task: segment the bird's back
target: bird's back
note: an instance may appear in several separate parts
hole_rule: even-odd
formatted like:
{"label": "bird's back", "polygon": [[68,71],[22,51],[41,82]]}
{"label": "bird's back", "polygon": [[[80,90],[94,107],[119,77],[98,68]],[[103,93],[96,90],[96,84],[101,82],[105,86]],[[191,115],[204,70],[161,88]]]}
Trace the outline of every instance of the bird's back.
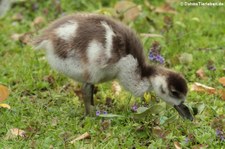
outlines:
{"label": "bird's back", "polygon": [[[34,45],[39,49],[45,49],[47,53],[47,58],[52,67],[68,75],[76,80],[85,82],[86,81],[92,82],[96,83],[115,78],[118,71],[117,64],[121,58],[129,54],[133,55],[137,60],[139,62],[140,68],[144,65],[143,63],[145,59],[143,55],[143,50],[140,42],[137,38],[134,32],[127,27],[121,23],[110,18],[102,15],[92,14],[75,14],[69,16],[63,17],[57,20],[52,23],[43,31],[41,35],[34,40]],[[107,72],[111,70],[110,74]]]}

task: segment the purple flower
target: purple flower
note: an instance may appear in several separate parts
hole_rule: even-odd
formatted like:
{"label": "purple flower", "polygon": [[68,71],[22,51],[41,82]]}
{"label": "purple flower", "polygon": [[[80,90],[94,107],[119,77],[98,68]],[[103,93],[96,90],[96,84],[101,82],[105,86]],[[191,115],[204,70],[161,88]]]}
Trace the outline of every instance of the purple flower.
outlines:
{"label": "purple flower", "polygon": [[225,141],[225,140],[224,136],[220,136],[221,141]]}
{"label": "purple flower", "polygon": [[157,55],[156,57],[156,61],[160,62],[162,65],[164,63],[164,59],[161,55]]}
{"label": "purple flower", "polygon": [[150,51],[149,55],[149,59],[153,61],[155,58],[156,57],[152,54],[154,53]]}
{"label": "purple flower", "polygon": [[39,7],[38,3],[34,3],[33,5],[32,3],[32,10],[35,11],[36,11]]}
{"label": "purple flower", "polygon": [[139,107],[135,104],[134,104],[131,109],[132,109],[132,111],[136,112],[138,108]]}
{"label": "purple flower", "polygon": [[218,136],[222,134],[222,130],[221,132],[218,128],[216,131],[216,136]]}
{"label": "purple flower", "polygon": [[164,58],[160,55],[161,47],[158,42],[154,42],[152,45],[152,46],[149,53],[149,60],[157,62],[161,64],[165,63],[164,62]]}
{"label": "purple flower", "polygon": [[190,140],[187,136],[185,139],[185,143],[188,144]]}
{"label": "purple flower", "polygon": [[213,71],[217,70],[216,69],[216,68],[213,61],[211,60],[209,60],[207,64],[207,66],[208,70]]}
{"label": "purple flower", "polygon": [[225,140],[224,136],[223,131],[222,131],[218,129],[216,131],[216,135],[219,139],[220,138],[221,141],[224,141]]}
{"label": "purple flower", "polygon": [[96,116],[98,116],[102,113],[100,111],[96,111]]}
{"label": "purple flower", "polygon": [[211,65],[207,67],[209,69],[207,70],[215,71],[216,69],[217,68],[213,65]]}
{"label": "purple flower", "polygon": [[103,114],[108,114],[107,111],[103,111]]}
{"label": "purple flower", "polygon": [[160,62],[158,63],[163,64],[164,62],[164,58],[160,55],[153,55],[153,54],[151,51],[149,54],[149,58],[151,61]]}

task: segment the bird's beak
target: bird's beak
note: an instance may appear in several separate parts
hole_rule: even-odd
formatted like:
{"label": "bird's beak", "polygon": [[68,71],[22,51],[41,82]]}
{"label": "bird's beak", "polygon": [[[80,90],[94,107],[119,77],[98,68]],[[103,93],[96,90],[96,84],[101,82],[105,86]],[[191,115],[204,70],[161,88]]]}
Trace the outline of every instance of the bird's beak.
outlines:
{"label": "bird's beak", "polygon": [[190,120],[193,121],[193,117],[189,110],[187,106],[182,103],[179,105],[174,105],[174,107],[182,117]]}

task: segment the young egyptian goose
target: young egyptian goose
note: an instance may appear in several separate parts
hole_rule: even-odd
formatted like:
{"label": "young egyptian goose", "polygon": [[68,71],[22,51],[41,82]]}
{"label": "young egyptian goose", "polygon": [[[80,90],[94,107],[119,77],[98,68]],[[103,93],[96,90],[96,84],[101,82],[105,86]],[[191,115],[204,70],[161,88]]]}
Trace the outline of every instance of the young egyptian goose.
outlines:
{"label": "young egyptian goose", "polygon": [[94,105],[93,96],[93,88],[95,84],[115,79],[118,79],[122,86],[136,96],[141,96],[146,92],[153,91],[166,102],[174,106],[180,115],[188,119],[192,120],[193,118],[188,109],[183,103],[188,91],[185,79],[179,74],[163,67],[155,66],[147,64],[145,60],[142,44],[133,31],[120,22],[102,15],[92,14],[83,14],[81,13],[63,17],[55,21],[44,30],[41,35],[34,40],[33,45],[38,49],[45,49],[47,59],[52,68],[62,73],[75,80],[83,83],[84,105],[85,103],[86,114],[89,114],[91,105]]}

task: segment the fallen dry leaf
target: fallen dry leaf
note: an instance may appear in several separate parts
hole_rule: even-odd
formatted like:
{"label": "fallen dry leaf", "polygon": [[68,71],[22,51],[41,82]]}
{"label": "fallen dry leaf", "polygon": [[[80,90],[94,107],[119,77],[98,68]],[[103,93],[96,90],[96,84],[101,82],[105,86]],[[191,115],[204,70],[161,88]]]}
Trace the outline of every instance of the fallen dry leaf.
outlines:
{"label": "fallen dry leaf", "polygon": [[218,93],[222,100],[223,99],[225,102],[225,90],[219,90]]}
{"label": "fallen dry leaf", "polygon": [[212,87],[207,86],[203,84],[196,82],[191,86],[191,91],[202,92],[211,94],[215,94],[216,93],[216,89]]}
{"label": "fallen dry leaf", "polygon": [[155,126],[157,127],[153,127],[152,132],[152,134],[158,137],[163,139],[164,138],[168,135],[168,132],[167,132],[159,127],[160,126]]}
{"label": "fallen dry leaf", "polygon": [[111,122],[110,118],[109,120],[104,120],[101,122],[101,126],[103,130],[105,130],[110,127],[111,123]]}
{"label": "fallen dry leaf", "polygon": [[163,38],[163,36],[159,34],[151,34],[147,33],[144,33],[140,34],[141,36],[149,38],[158,37]]}
{"label": "fallen dry leaf", "polygon": [[200,22],[200,19],[198,17],[194,17],[192,18],[191,19],[191,20],[196,22]]}
{"label": "fallen dry leaf", "polygon": [[10,109],[12,108],[7,104],[0,104],[0,107]]}
{"label": "fallen dry leaf", "polygon": [[89,139],[91,137],[89,133],[87,132],[85,132],[85,133],[81,135],[74,139],[75,140],[70,141],[71,144],[75,143],[77,141],[85,139]]}
{"label": "fallen dry leaf", "polygon": [[45,21],[44,17],[40,16],[39,16],[35,18],[31,24],[33,26],[38,26],[44,23]]}
{"label": "fallen dry leaf", "polygon": [[10,133],[11,131],[12,135],[23,137],[25,137],[25,133],[27,133],[25,131],[17,128],[12,128],[11,130],[10,128]]}
{"label": "fallen dry leaf", "polygon": [[139,16],[141,9],[134,3],[130,1],[125,1],[126,0],[122,1],[118,1],[115,5],[114,7],[116,11],[117,13],[118,11],[118,13],[123,15],[123,18],[125,22],[129,22],[134,20]]}
{"label": "fallen dry leaf", "polygon": [[51,126],[57,126],[58,125],[58,121],[59,121],[57,117],[54,117],[51,122]]}
{"label": "fallen dry leaf", "polygon": [[26,32],[28,33],[23,33],[21,34],[15,33],[11,35],[11,39],[13,39],[15,41],[19,41],[24,44],[29,44],[31,40],[31,37],[32,33],[30,32]]}
{"label": "fallen dry leaf", "polygon": [[55,146],[51,145],[50,144],[49,149],[54,149],[54,147]]}
{"label": "fallen dry leaf", "polygon": [[19,39],[22,35],[22,34],[15,33],[11,35],[11,39],[15,41],[18,41]]}
{"label": "fallen dry leaf", "polygon": [[115,95],[119,95],[121,91],[121,87],[118,82],[114,81],[112,83],[112,90]]}
{"label": "fallen dry leaf", "polygon": [[175,148],[177,149],[181,149],[181,146],[179,142],[175,141],[174,144]]}
{"label": "fallen dry leaf", "polygon": [[203,69],[204,68],[201,68],[197,70],[196,73],[196,74],[199,78],[204,79],[205,77],[205,73]]}
{"label": "fallen dry leaf", "polygon": [[163,32],[169,32],[169,30],[173,27],[174,21],[173,23],[173,18],[170,16],[164,16],[163,21],[164,25],[163,26]]}
{"label": "fallen dry leaf", "polygon": [[166,3],[165,4],[161,6],[156,8],[154,11],[155,12],[160,13],[164,13],[177,14],[176,10],[169,5],[171,4]]}
{"label": "fallen dry leaf", "polygon": [[112,107],[113,103],[113,102],[112,98],[108,97],[106,97],[106,101],[105,105],[109,106],[107,107]]}
{"label": "fallen dry leaf", "polygon": [[55,79],[53,75],[46,75],[48,76],[44,76],[43,80],[47,82],[51,85],[53,85],[55,81]]}
{"label": "fallen dry leaf", "polygon": [[137,126],[135,130],[141,132],[145,130],[145,126],[143,125],[139,125],[141,126]]}
{"label": "fallen dry leaf", "polygon": [[81,89],[77,89],[75,90],[74,91],[76,95],[77,96],[78,96],[81,101],[83,98],[83,94]]}
{"label": "fallen dry leaf", "polygon": [[23,16],[21,13],[17,13],[16,15],[15,13],[12,17],[12,20],[16,21],[20,21],[23,20],[24,17]]}
{"label": "fallen dry leaf", "polygon": [[193,58],[192,54],[188,53],[183,53],[179,56],[179,60],[181,64],[188,64],[192,63],[193,59]]}
{"label": "fallen dry leaf", "polygon": [[153,5],[152,6],[148,0],[145,0],[144,3],[146,7],[147,7],[151,10],[153,10],[155,7]]}
{"label": "fallen dry leaf", "polygon": [[216,95],[221,97],[221,99],[225,100],[225,89],[219,90],[216,89],[212,87],[207,86],[203,84],[196,82],[191,86],[191,91],[201,92],[206,93],[212,94],[216,94]]}
{"label": "fallen dry leaf", "polygon": [[198,144],[193,146],[192,145],[192,149],[204,149],[208,148],[208,145],[206,144]]}
{"label": "fallen dry leaf", "polygon": [[29,44],[31,40],[31,33],[27,32],[28,33],[24,33],[19,39],[19,41],[23,43],[24,44]]}
{"label": "fallen dry leaf", "polygon": [[224,114],[220,114],[222,115],[217,115],[219,116],[215,117],[211,120],[211,124],[210,124],[213,129],[225,130],[223,129],[225,129],[225,115]]}
{"label": "fallen dry leaf", "polygon": [[18,137],[23,137],[24,139],[26,132],[25,131],[17,128],[14,128],[10,129],[7,133],[5,137],[6,140],[12,139]]}
{"label": "fallen dry leaf", "polygon": [[220,79],[219,77],[219,81],[224,87],[225,85],[225,77],[221,77]]}
{"label": "fallen dry leaf", "polygon": [[206,65],[208,70],[213,71],[217,70],[216,69],[216,67],[213,60],[208,60],[207,65]]}
{"label": "fallen dry leaf", "polygon": [[8,88],[2,85],[0,85],[0,101],[2,101],[6,99],[7,99],[8,95],[9,97],[9,92]]}

